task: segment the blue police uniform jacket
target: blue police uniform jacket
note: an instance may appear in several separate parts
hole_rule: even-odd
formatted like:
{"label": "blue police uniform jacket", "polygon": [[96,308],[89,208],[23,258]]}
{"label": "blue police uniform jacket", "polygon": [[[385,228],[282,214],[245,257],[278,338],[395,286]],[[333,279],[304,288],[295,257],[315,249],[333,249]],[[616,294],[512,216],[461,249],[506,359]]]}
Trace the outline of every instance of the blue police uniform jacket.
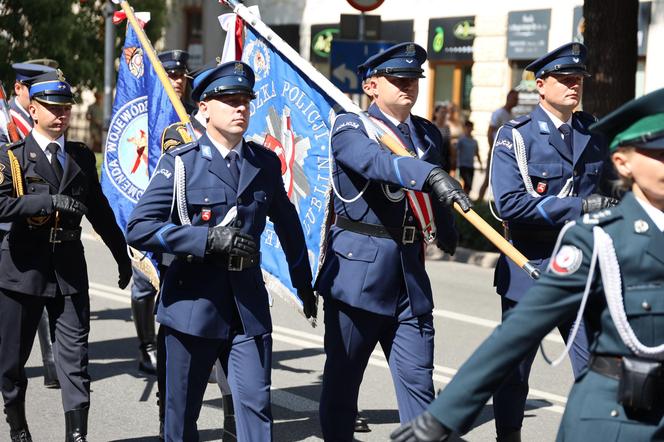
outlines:
{"label": "blue police uniform jacket", "polygon": [[[579,217],[582,212],[582,199],[598,191],[600,182],[609,174],[608,148],[603,137],[589,133],[588,126],[595,121],[591,115],[583,112],[574,112],[572,119],[574,153],[570,156],[560,132],[542,108],[538,104],[531,114],[511,120],[500,128],[494,143],[491,176],[492,190],[498,214],[506,223],[512,237],[512,243],[535,265],[544,270],[554,246],[557,233],[564,224]],[[533,282],[525,272],[501,254],[496,270],[494,283],[499,294],[517,302]],[[512,130],[520,132],[524,142],[529,176],[540,197],[534,197],[527,192],[518,167]],[[570,196],[560,198],[556,196],[571,177],[574,181]],[[534,241],[533,236],[545,237],[548,232],[548,239]],[[520,232],[531,233],[523,238],[519,236]]]}
{"label": "blue police uniform jacket", "polygon": [[[259,242],[269,215],[288,261],[293,287],[304,288],[311,284],[311,272],[303,233],[296,210],[288,198],[282,181],[280,161],[274,153],[255,143],[243,141],[240,179],[237,188],[224,159],[205,134],[198,141],[175,148],[162,155],[147,189],[135,208],[128,224],[127,235],[128,243],[141,250],[170,253],[177,256],[165,274],[156,319],[162,324],[184,333],[201,337],[227,339],[233,330],[238,312],[245,335],[255,336],[272,331],[269,309],[269,300],[259,265],[240,271],[231,271],[205,257],[208,229],[220,223],[233,206],[237,206],[236,226]],[[172,205],[175,157],[182,159],[186,173],[186,209],[192,224],[183,225]]]}
{"label": "blue police uniform jacket", "polygon": [[[561,322],[573,320],[578,311],[587,281],[594,244],[593,227],[600,226],[612,239],[620,271],[624,309],[627,319],[637,338],[646,346],[653,347],[664,343],[664,241],[664,236],[630,191],[618,206],[586,215],[562,236],[561,245],[575,248],[580,255],[576,265],[567,268],[566,272],[546,272],[518,305],[512,309],[506,319],[464,364],[452,381],[429,407],[429,411],[447,427],[461,434],[468,432],[487,400],[530,349],[537,345],[551,329]],[[660,406],[641,416],[630,415],[617,400],[619,381],[588,369],[577,378],[568,399],[558,435],[558,441],[648,441],[661,440],[664,433],[664,412]],[[619,356],[634,356],[620,338],[606,302],[599,266],[597,265],[584,315],[592,353]]]}
{"label": "blue police uniform jacket", "polygon": [[[351,199],[364,189],[363,196],[348,204],[334,195],[334,211],[336,215],[360,222],[391,227],[416,224],[402,188],[421,191],[426,179],[433,168],[441,164],[441,139],[439,130],[431,123],[419,117],[411,116],[417,133],[411,137],[417,139],[424,152],[420,159],[398,156],[385,149],[368,136],[363,124],[356,114],[340,114],[334,123],[331,145],[334,164],[332,173],[335,186],[344,199]],[[391,238],[368,236],[332,226],[328,236],[328,244],[324,263],[317,280],[316,288],[322,295],[377,314],[395,315],[399,296],[405,291],[409,297],[412,313],[416,316],[430,312],[433,307],[431,286],[424,265],[423,248],[421,242],[406,244]],[[434,214],[438,235],[456,235],[451,210],[434,204]],[[381,120],[405,143],[400,131],[385,117],[375,104],[368,109],[370,115]]]}

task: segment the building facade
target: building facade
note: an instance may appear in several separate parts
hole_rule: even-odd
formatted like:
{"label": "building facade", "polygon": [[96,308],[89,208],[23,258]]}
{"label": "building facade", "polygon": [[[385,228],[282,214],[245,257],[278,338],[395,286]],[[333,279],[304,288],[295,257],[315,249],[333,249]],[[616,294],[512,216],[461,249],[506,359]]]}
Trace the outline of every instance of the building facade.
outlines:
{"label": "building facade", "polygon": [[[426,78],[420,82],[420,97],[413,113],[430,118],[436,102],[452,100],[475,125],[475,136],[483,150],[487,150],[486,133],[491,112],[503,105],[506,94],[512,87],[520,91],[520,101],[515,113],[527,113],[537,101],[533,79],[524,74],[523,68],[532,60],[569,41],[582,39],[582,0],[541,0],[536,3],[525,0],[478,0],[463,2],[444,0],[386,0],[379,8],[366,14],[364,21],[364,39],[397,42],[412,40],[428,49],[429,61],[424,66]],[[329,65],[335,40],[358,39],[358,12],[346,0],[246,0],[246,6],[258,5],[264,22],[329,78],[353,74],[354,66]],[[180,48],[190,51],[193,64],[201,64],[220,55],[224,36],[216,17],[230,10],[210,0],[169,0],[169,23],[163,42],[164,48]],[[640,2],[639,43],[636,96],[664,86],[664,58],[656,56],[657,49],[664,40],[664,0],[649,0]]]}

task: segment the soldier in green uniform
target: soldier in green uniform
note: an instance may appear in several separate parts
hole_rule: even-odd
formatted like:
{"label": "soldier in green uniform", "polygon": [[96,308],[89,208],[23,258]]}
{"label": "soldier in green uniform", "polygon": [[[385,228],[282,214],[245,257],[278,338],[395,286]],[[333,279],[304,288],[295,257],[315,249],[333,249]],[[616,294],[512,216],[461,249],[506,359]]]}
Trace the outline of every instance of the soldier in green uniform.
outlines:
{"label": "soldier in green uniform", "polygon": [[583,317],[587,325],[591,354],[588,369],[577,378],[569,397],[558,435],[557,441],[649,441],[664,440],[664,88],[624,105],[592,126],[591,130],[606,136],[612,153],[612,160],[626,191],[619,206],[585,215],[575,223],[569,223],[561,232],[548,270],[508,317],[478,349],[425,412],[393,433],[392,439],[401,442],[445,440],[451,433],[463,434],[471,429],[474,421],[486,402],[508,373],[549,331],[562,321]]}

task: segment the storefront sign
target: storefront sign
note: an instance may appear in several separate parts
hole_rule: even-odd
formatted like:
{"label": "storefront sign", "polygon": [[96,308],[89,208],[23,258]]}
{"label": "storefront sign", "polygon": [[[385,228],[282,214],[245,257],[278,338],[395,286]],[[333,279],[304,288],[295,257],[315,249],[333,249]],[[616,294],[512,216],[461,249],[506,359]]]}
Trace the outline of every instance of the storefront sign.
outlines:
{"label": "storefront sign", "polygon": [[548,37],[550,25],[550,20],[551,12],[549,8],[545,10],[513,11],[508,14],[507,58],[513,60],[533,60],[547,53],[548,51]]}
{"label": "storefront sign", "polygon": [[465,17],[454,17],[430,19],[429,24],[428,54],[429,60],[452,61],[472,61],[473,57],[473,45],[475,34],[474,16],[469,16]]}

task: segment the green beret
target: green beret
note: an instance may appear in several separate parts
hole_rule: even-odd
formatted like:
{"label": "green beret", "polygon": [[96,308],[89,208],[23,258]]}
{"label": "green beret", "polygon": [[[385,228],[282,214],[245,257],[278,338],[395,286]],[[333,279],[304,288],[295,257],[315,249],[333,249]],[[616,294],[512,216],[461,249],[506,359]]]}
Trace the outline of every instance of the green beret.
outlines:
{"label": "green beret", "polygon": [[631,146],[646,149],[664,149],[664,89],[660,89],[628,102],[590,126],[591,131],[602,134],[607,138],[611,151],[615,151],[620,146]]}

